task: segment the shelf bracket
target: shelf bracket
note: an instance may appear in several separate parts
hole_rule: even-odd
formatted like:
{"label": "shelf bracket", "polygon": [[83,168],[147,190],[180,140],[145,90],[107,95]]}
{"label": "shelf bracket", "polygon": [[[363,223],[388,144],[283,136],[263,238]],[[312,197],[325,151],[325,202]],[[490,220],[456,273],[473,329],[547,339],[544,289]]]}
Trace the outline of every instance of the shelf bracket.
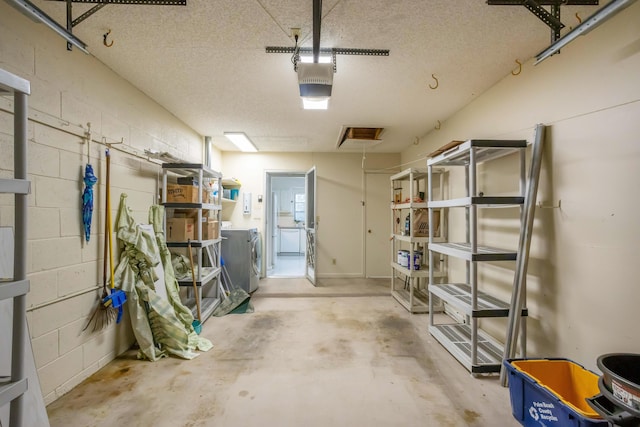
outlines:
{"label": "shelf bracket", "polygon": [[[600,0],[487,0],[487,5],[518,6],[523,6],[531,12],[543,22],[551,29],[551,44],[555,43],[561,37],[560,30],[566,26],[560,20],[561,14],[560,9],[561,5],[584,5],[597,6]],[[550,6],[551,11],[546,10],[543,6]]]}
{"label": "shelf bracket", "polygon": [[539,201],[536,206],[539,208],[546,209],[561,209],[561,200],[558,200],[557,204],[554,205],[553,203],[550,204]]}
{"label": "shelf bracket", "polygon": [[[69,37],[73,37],[72,31],[75,26],[79,24],[104,7],[108,4],[114,4],[125,5],[129,4],[136,5],[155,5],[178,6],[186,6],[186,0],[47,0],[50,1],[62,1],[66,3],[66,32]],[[96,4],[91,8],[83,13],[75,19],[73,19],[72,8],[72,3]],[[27,0],[11,0],[15,3],[21,3],[21,8],[28,8],[37,12],[36,15],[42,15],[47,18],[47,21],[54,21]],[[67,50],[72,50],[72,43],[67,41]]]}

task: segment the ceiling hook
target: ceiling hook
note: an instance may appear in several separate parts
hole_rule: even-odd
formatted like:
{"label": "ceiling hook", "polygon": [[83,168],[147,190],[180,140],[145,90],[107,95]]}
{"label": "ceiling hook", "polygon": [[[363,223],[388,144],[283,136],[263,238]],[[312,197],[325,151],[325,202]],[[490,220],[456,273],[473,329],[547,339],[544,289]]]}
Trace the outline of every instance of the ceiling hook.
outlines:
{"label": "ceiling hook", "polygon": [[435,130],[440,130],[441,128],[441,124],[440,120],[437,120],[437,126],[434,127]]}
{"label": "ceiling hook", "polygon": [[522,64],[517,58],[515,61],[518,66],[517,72],[516,72],[512,70],[511,73],[511,74],[515,76],[520,74],[522,70]]}
{"label": "ceiling hook", "polygon": [[111,32],[111,29],[109,29],[103,36],[103,44],[107,47],[112,47],[114,43],[113,40],[109,43],[107,43],[107,39]]}
{"label": "ceiling hook", "polygon": [[433,86],[430,84],[429,83],[429,88],[434,90],[438,88],[439,84],[439,82],[434,73],[430,76],[435,80],[435,86]]}

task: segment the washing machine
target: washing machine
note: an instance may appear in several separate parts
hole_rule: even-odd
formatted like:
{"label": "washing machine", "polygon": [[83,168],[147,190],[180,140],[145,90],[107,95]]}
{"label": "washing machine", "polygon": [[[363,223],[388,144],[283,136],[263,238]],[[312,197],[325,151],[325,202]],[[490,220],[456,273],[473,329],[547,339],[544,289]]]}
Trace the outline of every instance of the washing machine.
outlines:
{"label": "washing machine", "polygon": [[243,289],[249,293],[254,292],[258,287],[261,268],[261,242],[260,235],[257,228],[249,228],[245,229],[233,228],[221,230],[221,235],[223,239],[221,245],[221,254],[225,266],[232,284]]}

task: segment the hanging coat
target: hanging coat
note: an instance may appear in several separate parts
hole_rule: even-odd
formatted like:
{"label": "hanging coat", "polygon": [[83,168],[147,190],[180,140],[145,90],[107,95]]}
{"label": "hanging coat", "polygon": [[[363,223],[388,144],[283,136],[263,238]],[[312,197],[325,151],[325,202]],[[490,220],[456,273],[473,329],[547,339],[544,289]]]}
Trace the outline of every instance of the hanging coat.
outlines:
{"label": "hanging coat", "polygon": [[163,206],[151,206],[150,214],[151,225],[136,224],[126,204],[127,195],[122,193],[116,223],[117,238],[122,247],[121,257],[115,273],[115,286],[127,292],[127,304],[134,334],[140,348],[138,357],[155,361],[169,354],[191,360],[199,354],[195,350],[207,351],[213,347],[211,341],[197,335],[192,325],[194,318],[189,308],[180,301],[178,285],[172,268],[170,255],[165,243],[162,228]]}

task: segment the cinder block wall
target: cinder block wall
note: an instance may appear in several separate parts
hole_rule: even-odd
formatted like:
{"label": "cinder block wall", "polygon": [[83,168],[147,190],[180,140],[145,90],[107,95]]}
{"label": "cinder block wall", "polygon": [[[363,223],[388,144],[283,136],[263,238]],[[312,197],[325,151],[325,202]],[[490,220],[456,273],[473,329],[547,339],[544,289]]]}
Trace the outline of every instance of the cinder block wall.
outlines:
{"label": "cinder block wall", "polygon": [[[128,348],[134,341],[128,318],[99,332],[81,331],[98,301],[102,279],[105,203],[105,143],[125,142],[112,146],[111,176],[112,214],[114,221],[121,193],[128,194],[128,203],[138,221],[146,222],[148,209],[157,199],[160,167],[137,155],[148,148],[165,151],[189,161],[202,162],[203,138],[156,103],[94,58],[75,50],[67,52],[64,41],[42,25],[34,24],[5,3],[0,3],[0,67],[31,82],[32,94],[29,98],[28,167],[32,190],[29,200],[29,221],[28,262],[31,291],[28,295],[28,317],[37,370],[46,404],[52,402]],[[0,97],[0,177],[13,176],[13,106],[10,98]],[[99,180],[95,188],[95,202],[90,243],[84,242],[81,215],[82,174],[89,159]],[[0,226],[13,226],[13,196],[0,194]],[[82,138],[88,128],[87,123],[91,124],[93,143],[87,145]]]}

